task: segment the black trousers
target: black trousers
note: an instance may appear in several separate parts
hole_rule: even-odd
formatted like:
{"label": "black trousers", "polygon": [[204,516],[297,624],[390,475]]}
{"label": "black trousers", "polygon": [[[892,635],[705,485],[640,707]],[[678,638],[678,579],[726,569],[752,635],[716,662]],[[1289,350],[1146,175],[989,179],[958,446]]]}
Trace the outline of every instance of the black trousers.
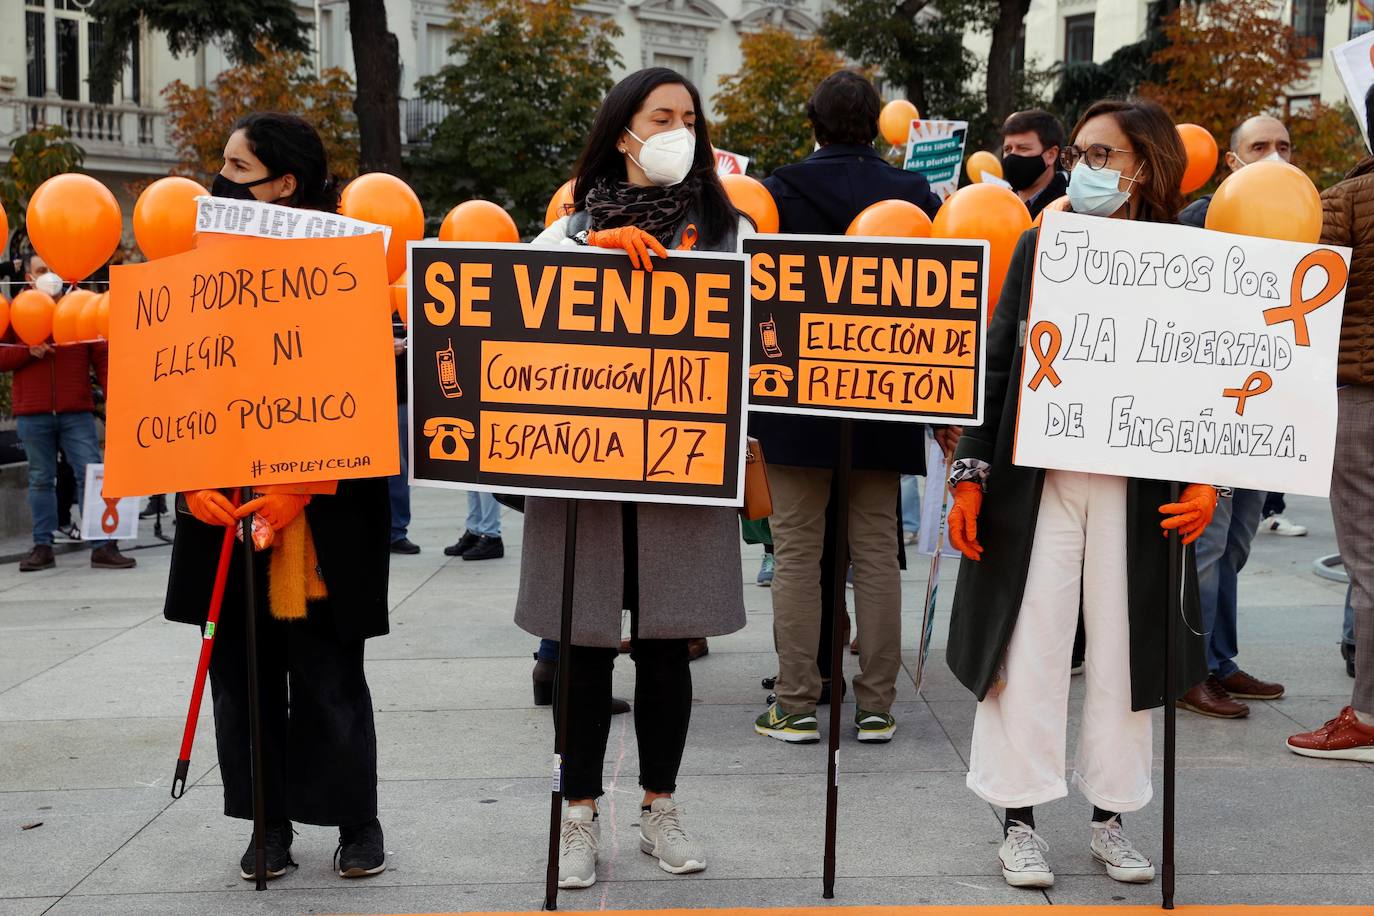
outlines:
{"label": "black trousers", "polygon": [[[364,671],[364,640],[340,641],[330,617],[327,602],[312,603],[306,621],[278,621],[268,614],[265,589],[259,589],[257,635],[266,814],[269,820],[285,819],[314,825],[343,826],[362,824],[377,816],[377,748],[372,702]],[[243,609],[225,606],[219,623],[209,671],[226,816],[245,819],[253,816],[246,650]]]}

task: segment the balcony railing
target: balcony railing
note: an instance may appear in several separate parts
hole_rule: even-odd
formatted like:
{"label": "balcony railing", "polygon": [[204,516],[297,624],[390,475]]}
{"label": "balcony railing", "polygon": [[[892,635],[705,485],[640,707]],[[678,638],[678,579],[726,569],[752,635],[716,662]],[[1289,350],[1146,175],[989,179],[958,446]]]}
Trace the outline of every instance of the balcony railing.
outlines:
{"label": "balcony railing", "polygon": [[40,127],[57,125],[66,129],[72,141],[81,146],[89,160],[111,159],[127,160],[131,171],[164,172],[166,165],[176,161],[175,153],[167,138],[164,111],[130,105],[103,105],[56,99],[19,97],[0,104],[0,143],[5,144],[18,135]]}
{"label": "balcony railing", "polygon": [[426,135],[430,127],[442,121],[450,112],[449,106],[440,102],[422,99],[402,99],[403,115],[404,141],[408,146],[427,142]]}

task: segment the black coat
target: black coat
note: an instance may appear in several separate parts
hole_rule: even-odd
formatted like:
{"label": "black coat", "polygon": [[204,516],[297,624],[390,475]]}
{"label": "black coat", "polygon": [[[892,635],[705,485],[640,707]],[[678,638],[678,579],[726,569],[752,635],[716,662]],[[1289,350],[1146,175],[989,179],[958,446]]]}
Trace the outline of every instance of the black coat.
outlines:
{"label": "black coat", "polygon": [[1025,204],[1033,221],[1047,205],[1067,194],[1068,185],[1068,174],[1056,167],[1053,178],[1042,191]]}
{"label": "black coat", "polygon": [[[954,457],[979,459],[991,465],[977,533],[985,552],[981,561],[962,560],[953,604],[947,652],[948,663],[959,680],[982,700],[994,681],[1016,624],[1026,582],[1045,470],[1013,465],[1012,455],[1020,388],[1018,368],[1022,363],[1021,333],[1028,312],[1038,229],[1028,230],[1018,241],[988,334],[984,425],[965,430]],[[1161,532],[1159,507],[1170,500],[1169,482],[1130,478],[1127,489],[1127,568],[1132,710],[1163,706],[1166,680],[1163,663],[1167,600],[1167,544]],[[1184,558],[1185,583],[1182,621],[1178,621],[1174,654],[1178,697],[1207,676],[1195,563],[1191,549]]]}
{"label": "black coat", "polygon": [[[390,513],[387,482],[383,477],[340,481],[335,496],[314,496],[305,509],[329,597],[326,602],[310,605],[309,614],[329,613],[341,640],[361,640],[389,632],[387,597],[390,555]],[[203,625],[206,621],[224,531],[223,527],[206,525],[190,514],[179,496],[164,617],[171,621]],[[226,587],[222,617],[241,617],[243,598],[242,546],[236,542]],[[267,553],[262,553],[255,564],[258,585],[257,600],[266,601]]]}
{"label": "black coat", "polygon": [[1187,205],[1179,214],[1178,218],[1180,223],[1198,228],[1205,228],[1205,222],[1213,195],[1207,195]]}
{"label": "black coat", "polygon": [[[781,233],[843,235],[854,218],[869,206],[882,200],[901,199],[915,203],[933,219],[941,204],[922,174],[897,169],[885,161],[872,146],[833,144],[817,150],[801,162],[775,170],[764,182],[778,205]],[[749,433],[761,442],[766,460],[772,464],[832,468],[838,464],[840,420],[758,412],[749,414]],[[853,468],[864,470],[883,470],[911,474],[925,473],[922,424],[861,420],[854,423]]]}

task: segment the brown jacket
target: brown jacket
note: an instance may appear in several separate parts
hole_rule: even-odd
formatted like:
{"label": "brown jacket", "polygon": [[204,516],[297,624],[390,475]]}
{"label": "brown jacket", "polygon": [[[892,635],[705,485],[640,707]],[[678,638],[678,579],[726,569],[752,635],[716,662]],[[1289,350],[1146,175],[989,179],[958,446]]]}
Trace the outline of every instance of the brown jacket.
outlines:
{"label": "brown jacket", "polygon": [[1350,274],[1345,300],[1337,377],[1339,384],[1374,385],[1374,156],[1362,160],[1344,180],[1321,194],[1323,209],[1322,244],[1346,246],[1353,249]]}

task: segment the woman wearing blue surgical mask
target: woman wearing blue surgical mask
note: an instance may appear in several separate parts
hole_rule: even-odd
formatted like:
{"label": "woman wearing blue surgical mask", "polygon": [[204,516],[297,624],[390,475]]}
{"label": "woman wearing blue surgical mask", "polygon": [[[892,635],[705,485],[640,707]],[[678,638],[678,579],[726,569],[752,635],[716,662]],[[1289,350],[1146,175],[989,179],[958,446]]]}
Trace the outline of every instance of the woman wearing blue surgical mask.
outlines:
{"label": "woman wearing blue surgical mask", "polygon": [[[583,501],[579,508],[571,672],[563,793],[568,802],[560,842],[559,887],[587,888],[596,882],[601,828],[597,815],[610,722],[612,670],[621,642],[623,611],[629,610],[631,655],[636,671],[634,710],[642,798],[638,837],[640,849],[673,875],[700,871],[707,866],[702,843],[685,829],[681,810],[673,797],[687,736],[692,700],[688,639],[730,633],[745,624],[737,511],[731,508]],[[672,250],[736,251],[738,236],[751,228],[731,204],[715,173],[714,157],[698,91],[680,75],[662,67],[635,72],[614,87],[603,102],[576,170],[573,212],[554,222],[534,244],[579,244],[626,250],[636,268],[650,270]],[[526,502],[517,625],[547,640],[560,638],[561,584],[566,512],[562,499],[528,498]]]}
{"label": "woman wearing blue surgical mask", "polygon": [[[1038,229],[1030,229],[1018,242],[987,337],[986,415],[980,428],[966,427],[950,470],[956,505],[948,517],[952,544],[963,552],[950,626],[947,657],[954,672],[978,699],[966,785],[980,798],[1006,810],[999,866],[1008,885],[1047,888],[1055,879],[1045,856],[1049,846],[1035,831],[1034,807],[1068,795],[1066,740],[1070,667],[1081,598],[1086,636],[1085,692],[1073,781],[1093,809],[1088,848],[1115,881],[1142,883],[1154,879],[1154,865],[1123,835],[1122,814],[1142,809],[1152,798],[1151,709],[1165,703],[1164,641],[1169,543],[1160,529],[1178,529],[1188,544],[1204,530],[1217,500],[1213,487],[1190,483],[1175,504],[1167,482],[1016,466],[1011,457],[1024,343],[1018,331],[1027,321]],[[1163,108],[1142,99],[1093,104],[1076,126],[1061,162],[1071,172],[1068,193],[1073,212],[1108,218],[1174,223],[1187,158],[1175,127]],[[1178,694],[1207,677],[1201,637],[1182,625],[1174,651]],[[1185,577],[1184,618],[1200,619],[1195,569]]]}

